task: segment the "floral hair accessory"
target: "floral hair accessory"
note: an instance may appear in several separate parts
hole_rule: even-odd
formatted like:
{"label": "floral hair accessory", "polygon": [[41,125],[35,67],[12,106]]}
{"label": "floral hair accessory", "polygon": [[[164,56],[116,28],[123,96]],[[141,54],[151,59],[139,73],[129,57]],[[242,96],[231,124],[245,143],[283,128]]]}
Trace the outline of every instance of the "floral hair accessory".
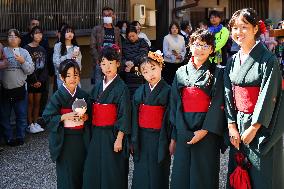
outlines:
{"label": "floral hair accessory", "polygon": [[259,27],[261,34],[264,34],[266,32],[266,28],[265,24],[261,19],[259,22]]}
{"label": "floral hair accessory", "polygon": [[160,50],[158,50],[155,52],[149,51],[148,54],[148,58],[149,58],[160,63],[163,63],[164,61],[163,56],[163,52],[162,54]]}
{"label": "floral hair accessory", "polygon": [[120,47],[118,45],[114,44],[113,43],[111,47],[114,49],[116,49],[114,50],[118,53],[120,53]]}

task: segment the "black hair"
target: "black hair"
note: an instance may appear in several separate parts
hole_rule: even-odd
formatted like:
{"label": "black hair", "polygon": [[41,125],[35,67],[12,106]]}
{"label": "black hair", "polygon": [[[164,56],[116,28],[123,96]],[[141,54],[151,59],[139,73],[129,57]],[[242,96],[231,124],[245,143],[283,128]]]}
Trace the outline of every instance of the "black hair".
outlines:
{"label": "black hair", "polygon": [[169,32],[171,35],[171,28],[175,25],[178,29],[178,33],[180,33],[180,28],[179,24],[175,21],[172,21],[169,27]]}
{"label": "black hair", "polygon": [[42,33],[43,35],[43,30],[38,26],[34,26],[36,27],[33,27],[30,33],[31,37],[34,38],[34,34],[38,33]]}
{"label": "black hair", "polygon": [[9,29],[8,32],[8,36],[12,33],[16,34],[14,35],[17,36],[19,38],[21,38],[21,34],[20,34],[19,30],[15,29]]}
{"label": "black hair", "polygon": [[64,80],[67,76],[67,73],[70,67],[71,69],[72,67],[76,70],[77,69],[79,73],[78,73],[80,76],[80,68],[78,64],[75,60],[71,59],[68,59],[64,60],[64,61],[60,63],[59,69],[59,73]]}
{"label": "black hair", "polygon": [[189,21],[185,20],[183,21],[181,21],[180,26],[181,30],[183,30],[183,31],[187,29],[188,26],[190,26]]}
{"label": "black hair", "polygon": [[130,24],[129,23],[128,21],[124,20],[120,21],[117,21],[116,25],[114,25],[120,29],[122,29],[124,23],[126,23],[127,27],[128,28]]}
{"label": "black hair", "polygon": [[236,21],[239,17],[242,17],[242,21],[243,21],[250,24],[254,27],[258,26],[258,30],[255,36],[255,38],[258,38],[260,35],[261,34],[259,24],[259,19],[257,14],[255,10],[251,8],[243,8],[245,9],[241,9],[235,12],[231,18],[228,25],[230,30],[231,31]]}
{"label": "black hair", "polygon": [[221,13],[219,11],[213,10],[209,13],[209,19],[212,15],[213,16],[221,18]]}
{"label": "black hair", "polygon": [[33,17],[29,19],[29,23],[30,25],[32,21],[35,20],[39,21],[40,22],[39,18]]}
{"label": "black hair", "polygon": [[144,55],[141,59],[140,57],[138,70],[141,74],[142,73],[141,66],[144,64],[148,63],[154,65],[154,63],[162,67],[164,66],[164,62],[159,62],[151,58],[150,58],[146,55]]}
{"label": "black hair", "polygon": [[102,14],[105,10],[109,10],[107,11],[111,10],[113,12],[114,12],[113,8],[107,6],[103,7],[102,12]]}
{"label": "black hair", "polygon": [[66,33],[72,31],[70,32],[74,33],[74,36],[72,40],[71,39],[71,44],[75,46],[78,46],[76,39],[75,34],[73,27],[72,27],[68,25],[66,26],[62,29],[60,40],[61,44],[61,56],[65,55],[65,54],[67,51],[65,41],[65,35]]}
{"label": "black hair", "polygon": [[131,25],[136,26],[139,24],[141,26],[140,22],[136,20],[134,21],[133,22],[132,20]]}
{"label": "black hair", "polygon": [[64,22],[62,24],[61,22],[57,30],[60,34],[61,33],[63,29],[67,26],[68,26],[68,24]]}
{"label": "black hair", "polygon": [[110,61],[117,60],[115,61],[120,61],[120,59],[119,50],[115,48],[110,46],[107,46],[103,48],[101,52],[100,61],[101,62],[103,58],[105,58]]}
{"label": "black hair", "polygon": [[132,32],[136,33],[137,35],[137,30],[135,26],[131,25],[128,27],[127,27],[126,31],[126,35],[128,38],[128,34]]}
{"label": "black hair", "polygon": [[211,46],[212,47],[212,51],[214,52],[215,46],[215,39],[214,34],[212,34],[209,30],[201,29],[197,29],[190,37],[189,44],[191,45],[198,39],[203,42],[206,42],[206,44]]}

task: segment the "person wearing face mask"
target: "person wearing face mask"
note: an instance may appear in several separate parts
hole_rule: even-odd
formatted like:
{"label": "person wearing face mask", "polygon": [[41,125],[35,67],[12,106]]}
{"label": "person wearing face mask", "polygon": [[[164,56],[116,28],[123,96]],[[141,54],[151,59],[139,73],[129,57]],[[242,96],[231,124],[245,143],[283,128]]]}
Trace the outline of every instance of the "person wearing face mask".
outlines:
{"label": "person wearing face mask", "polygon": [[121,43],[123,44],[127,38],[126,33],[126,31],[129,26],[129,25],[128,21],[118,21],[116,25],[116,28],[117,26],[120,30]]}
{"label": "person wearing face mask", "polygon": [[91,54],[93,58],[93,73],[91,77],[91,83],[94,84],[98,82],[102,79],[102,73],[101,69],[99,65],[99,56],[100,58],[102,48],[107,46],[111,46],[115,43],[121,50],[121,43],[120,30],[117,26],[116,28],[113,24],[113,21],[115,18],[114,10],[110,7],[104,7],[102,10],[103,21],[103,25],[98,25],[93,28],[91,35],[90,48],[91,46]]}

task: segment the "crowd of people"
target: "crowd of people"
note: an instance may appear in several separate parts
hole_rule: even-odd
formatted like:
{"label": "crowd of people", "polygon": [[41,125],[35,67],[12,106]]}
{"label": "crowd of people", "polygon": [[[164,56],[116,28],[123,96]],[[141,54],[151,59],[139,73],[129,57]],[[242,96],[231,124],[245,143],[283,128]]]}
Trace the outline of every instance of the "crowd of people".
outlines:
{"label": "crowd of people", "polygon": [[[80,83],[80,73],[84,67],[81,62],[82,54],[76,39],[74,28],[66,23],[59,25],[57,36],[58,40],[51,51],[38,19],[31,19],[28,33],[22,36],[17,29],[9,29],[6,48],[0,45],[1,99],[1,123],[4,139],[9,146],[24,145],[25,132],[36,133],[44,131],[45,125],[49,132],[49,147],[52,160],[56,162],[57,188],[119,188],[124,189],[128,187],[129,156],[133,155],[134,165],[132,188],[179,189],[210,189],[219,187],[220,152],[230,148],[227,187],[237,189],[243,188],[264,189],[284,188],[283,178],[284,168],[282,135],[284,131],[281,118],[284,110],[282,95],[284,36],[276,38],[269,35],[273,24],[271,20],[260,21],[254,9],[247,8],[236,11],[227,24],[222,24],[221,14],[216,11],[210,12],[208,25],[204,20],[194,30],[188,21],[172,22],[169,27],[169,34],[164,37],[162,51],[155,49],[145,33],[141,32],[141,24],[137,21],[119,21],[114,25],[115,14],[113,8],[107,7],[102,9],[103,24],[93,27],[90,44],[93,61],[93,70],[91,78],[93,88],[89,95]],[[49,99],[48,103],[49,76],[54,76],[54,93]],[[11,121],[11,111],[15,111],[16,132],[14,137]],[[75,103],[79,104],[86,111],[80,112],[73,107]],[[169,181],[172,154],[174,157],[171,177]],[[248,174],[240,176],[240,170]],[[284,26],[282,21],[278,27]],[[247,160],[240,163],[239,159]]]}

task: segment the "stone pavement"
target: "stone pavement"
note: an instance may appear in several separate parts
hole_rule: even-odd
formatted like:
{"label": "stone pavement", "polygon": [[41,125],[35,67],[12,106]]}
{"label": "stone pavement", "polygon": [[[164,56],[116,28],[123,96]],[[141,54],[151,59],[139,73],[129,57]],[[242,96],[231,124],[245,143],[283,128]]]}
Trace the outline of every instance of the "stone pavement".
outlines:
{"label": "stone pavement", "polygon": [[[51,160],[49,154],[48,147],[47,132],[32,135],[28,133],[25,144],[22,146],[16,147],[12,147],[4,146],[4,151],[0,153],[0,188],[3,189],[55,189],[56,185],[55,164]],[[222,156],[221,164],[220,181],[220,188],[224,188],[226,181],[226,176],[227,154]],[[131,182],[133,166],[133,162],[130,160],[129,187],[131,186]]]}

